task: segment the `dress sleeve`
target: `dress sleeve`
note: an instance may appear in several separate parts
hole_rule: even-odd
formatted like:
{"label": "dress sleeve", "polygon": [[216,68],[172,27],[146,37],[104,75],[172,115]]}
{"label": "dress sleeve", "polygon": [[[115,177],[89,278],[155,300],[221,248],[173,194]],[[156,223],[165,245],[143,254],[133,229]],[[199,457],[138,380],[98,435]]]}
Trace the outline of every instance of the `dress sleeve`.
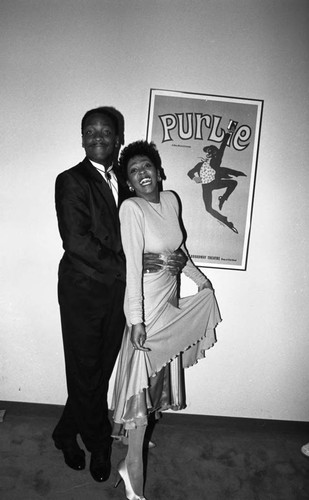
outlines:
{"label": "dress sleeve", "polygon": [[184,247],[183,245],[181,248],[187,256],[188,258],[187,262],[185,266],[182,271],[184,274],[195,282],[197,286],[200,286],[204,284],[207,280],[206,276],[196,267],[192,261],[190,256]]}
{"label": "dress sleeve", "polygon": [[[181,251],[182,249],[188,259],[186,264],[182,271],[184,274],[195,282],[197,286],[200,286],[204,284],[207,280],[207,279],[203,273],[196,267],[192,261],[190,256],[183,243],[181,246]],[[175,209],[178,217],[179,217],[179,203],[177,198],[175,194],[171,193],[171,199]]]}
{"label": "dress sleeve", "polygon": [[128,314],[127,321],[132,325],[144,322],[143,321],[143,256],[145,243],[144,242],[144,216],[142,211],[138,204],[132,198],[122,203],[119,214],[121,226],[121,235],[123,248],[126,258],[126,289],[128,308]]}

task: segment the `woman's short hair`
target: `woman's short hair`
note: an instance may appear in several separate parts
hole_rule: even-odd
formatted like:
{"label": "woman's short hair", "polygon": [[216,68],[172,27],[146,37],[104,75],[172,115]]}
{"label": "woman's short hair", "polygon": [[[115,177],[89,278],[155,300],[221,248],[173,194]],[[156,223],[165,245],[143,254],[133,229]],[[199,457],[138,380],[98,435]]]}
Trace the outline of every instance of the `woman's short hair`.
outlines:
{"label": "woman's short hair", "polygon": [[162,165],[161,158],[157,149],[156,145],[152,142],[148,142],[143,140],[139,140],[131,143],[122,150],[120,155],[119,162],[119,167],[125,179],[129,178],[128,177],[127,170],[127,166],[130,159],[136,156],[147,156],[154,165],[159,172],[162,180],[165,180],[166,178]]}

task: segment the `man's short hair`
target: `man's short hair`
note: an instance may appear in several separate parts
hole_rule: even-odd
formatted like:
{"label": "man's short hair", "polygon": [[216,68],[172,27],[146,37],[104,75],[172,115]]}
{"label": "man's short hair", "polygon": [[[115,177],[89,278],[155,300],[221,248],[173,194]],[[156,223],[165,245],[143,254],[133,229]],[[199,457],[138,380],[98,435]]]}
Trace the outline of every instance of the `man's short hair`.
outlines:
{"label": "man's short hair", "polygon": [[81,133],[83,134],[84,129],[86,120],[92,115],[95,114],[103,114],[109,117],[111,120],[114,126],[116,135],[118,135],[119,137],[120,131],[120,127],[118,119],[116,115],[120,114],[119,113],[115,108],[107,106],[101,106],[103,107],[94,108],[86,112],[82,119],[81,124]]}

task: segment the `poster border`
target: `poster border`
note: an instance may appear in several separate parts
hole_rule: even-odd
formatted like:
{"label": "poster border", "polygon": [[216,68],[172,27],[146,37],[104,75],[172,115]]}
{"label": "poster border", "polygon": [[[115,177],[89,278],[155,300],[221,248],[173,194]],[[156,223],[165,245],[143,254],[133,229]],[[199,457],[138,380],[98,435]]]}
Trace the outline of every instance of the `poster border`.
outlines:
{"label": "poster border", "polygon": [[222,264],[213,264],[201,262],[195,259],[193,259],[196,266],[203,268],[216,269],[224,269],[229,270],[246,271],[248,264],[248,256],[252,225],[253,209],[256,185],[257,169],[260,146],[261,131],[264,106],[264,99],[231,96],[216,94],[211,94],[199,92],[182,91],[154,88],[150,88],[149,99],[146,134],[146,140],[150,142],[153,123],[151,117],[153,113],[154,101],[156,95],[176,97],[189,97],[199,99],[208,97],[221,99],[223,101],[241,103],[252,103],[257,105],[257,113],[254,149],[251,168],[253,174],[251,179],[248,193],[249,197],[246,221],[246,232],[244,237],[242,262],[234,266]]}

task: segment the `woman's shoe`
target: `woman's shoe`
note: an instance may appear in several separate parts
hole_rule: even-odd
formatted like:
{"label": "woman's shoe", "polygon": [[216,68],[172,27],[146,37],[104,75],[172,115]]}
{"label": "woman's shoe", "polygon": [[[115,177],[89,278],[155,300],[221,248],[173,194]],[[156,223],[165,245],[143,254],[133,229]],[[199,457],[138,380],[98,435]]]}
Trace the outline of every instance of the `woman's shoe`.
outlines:
{"label": "woman's shoe", "polygon": [[145,447],[149,449],[152,449],[156,447],[157,446],[155,442],[154,444],[154,442],[150,440],[151,441],[146,442],[146,443]]}
{"label": "woman's shoe", "polygon": [[133,490],[130,480],[125,460],[122,460],[119,464],[117,469],[118,471],[118,477],[115,484],[115,489],[119,484],[120,483],[122,479],[123,481],[125,486],[126,496],[128,500],[145,500],[147,499],[143,496],[137,496]]}

